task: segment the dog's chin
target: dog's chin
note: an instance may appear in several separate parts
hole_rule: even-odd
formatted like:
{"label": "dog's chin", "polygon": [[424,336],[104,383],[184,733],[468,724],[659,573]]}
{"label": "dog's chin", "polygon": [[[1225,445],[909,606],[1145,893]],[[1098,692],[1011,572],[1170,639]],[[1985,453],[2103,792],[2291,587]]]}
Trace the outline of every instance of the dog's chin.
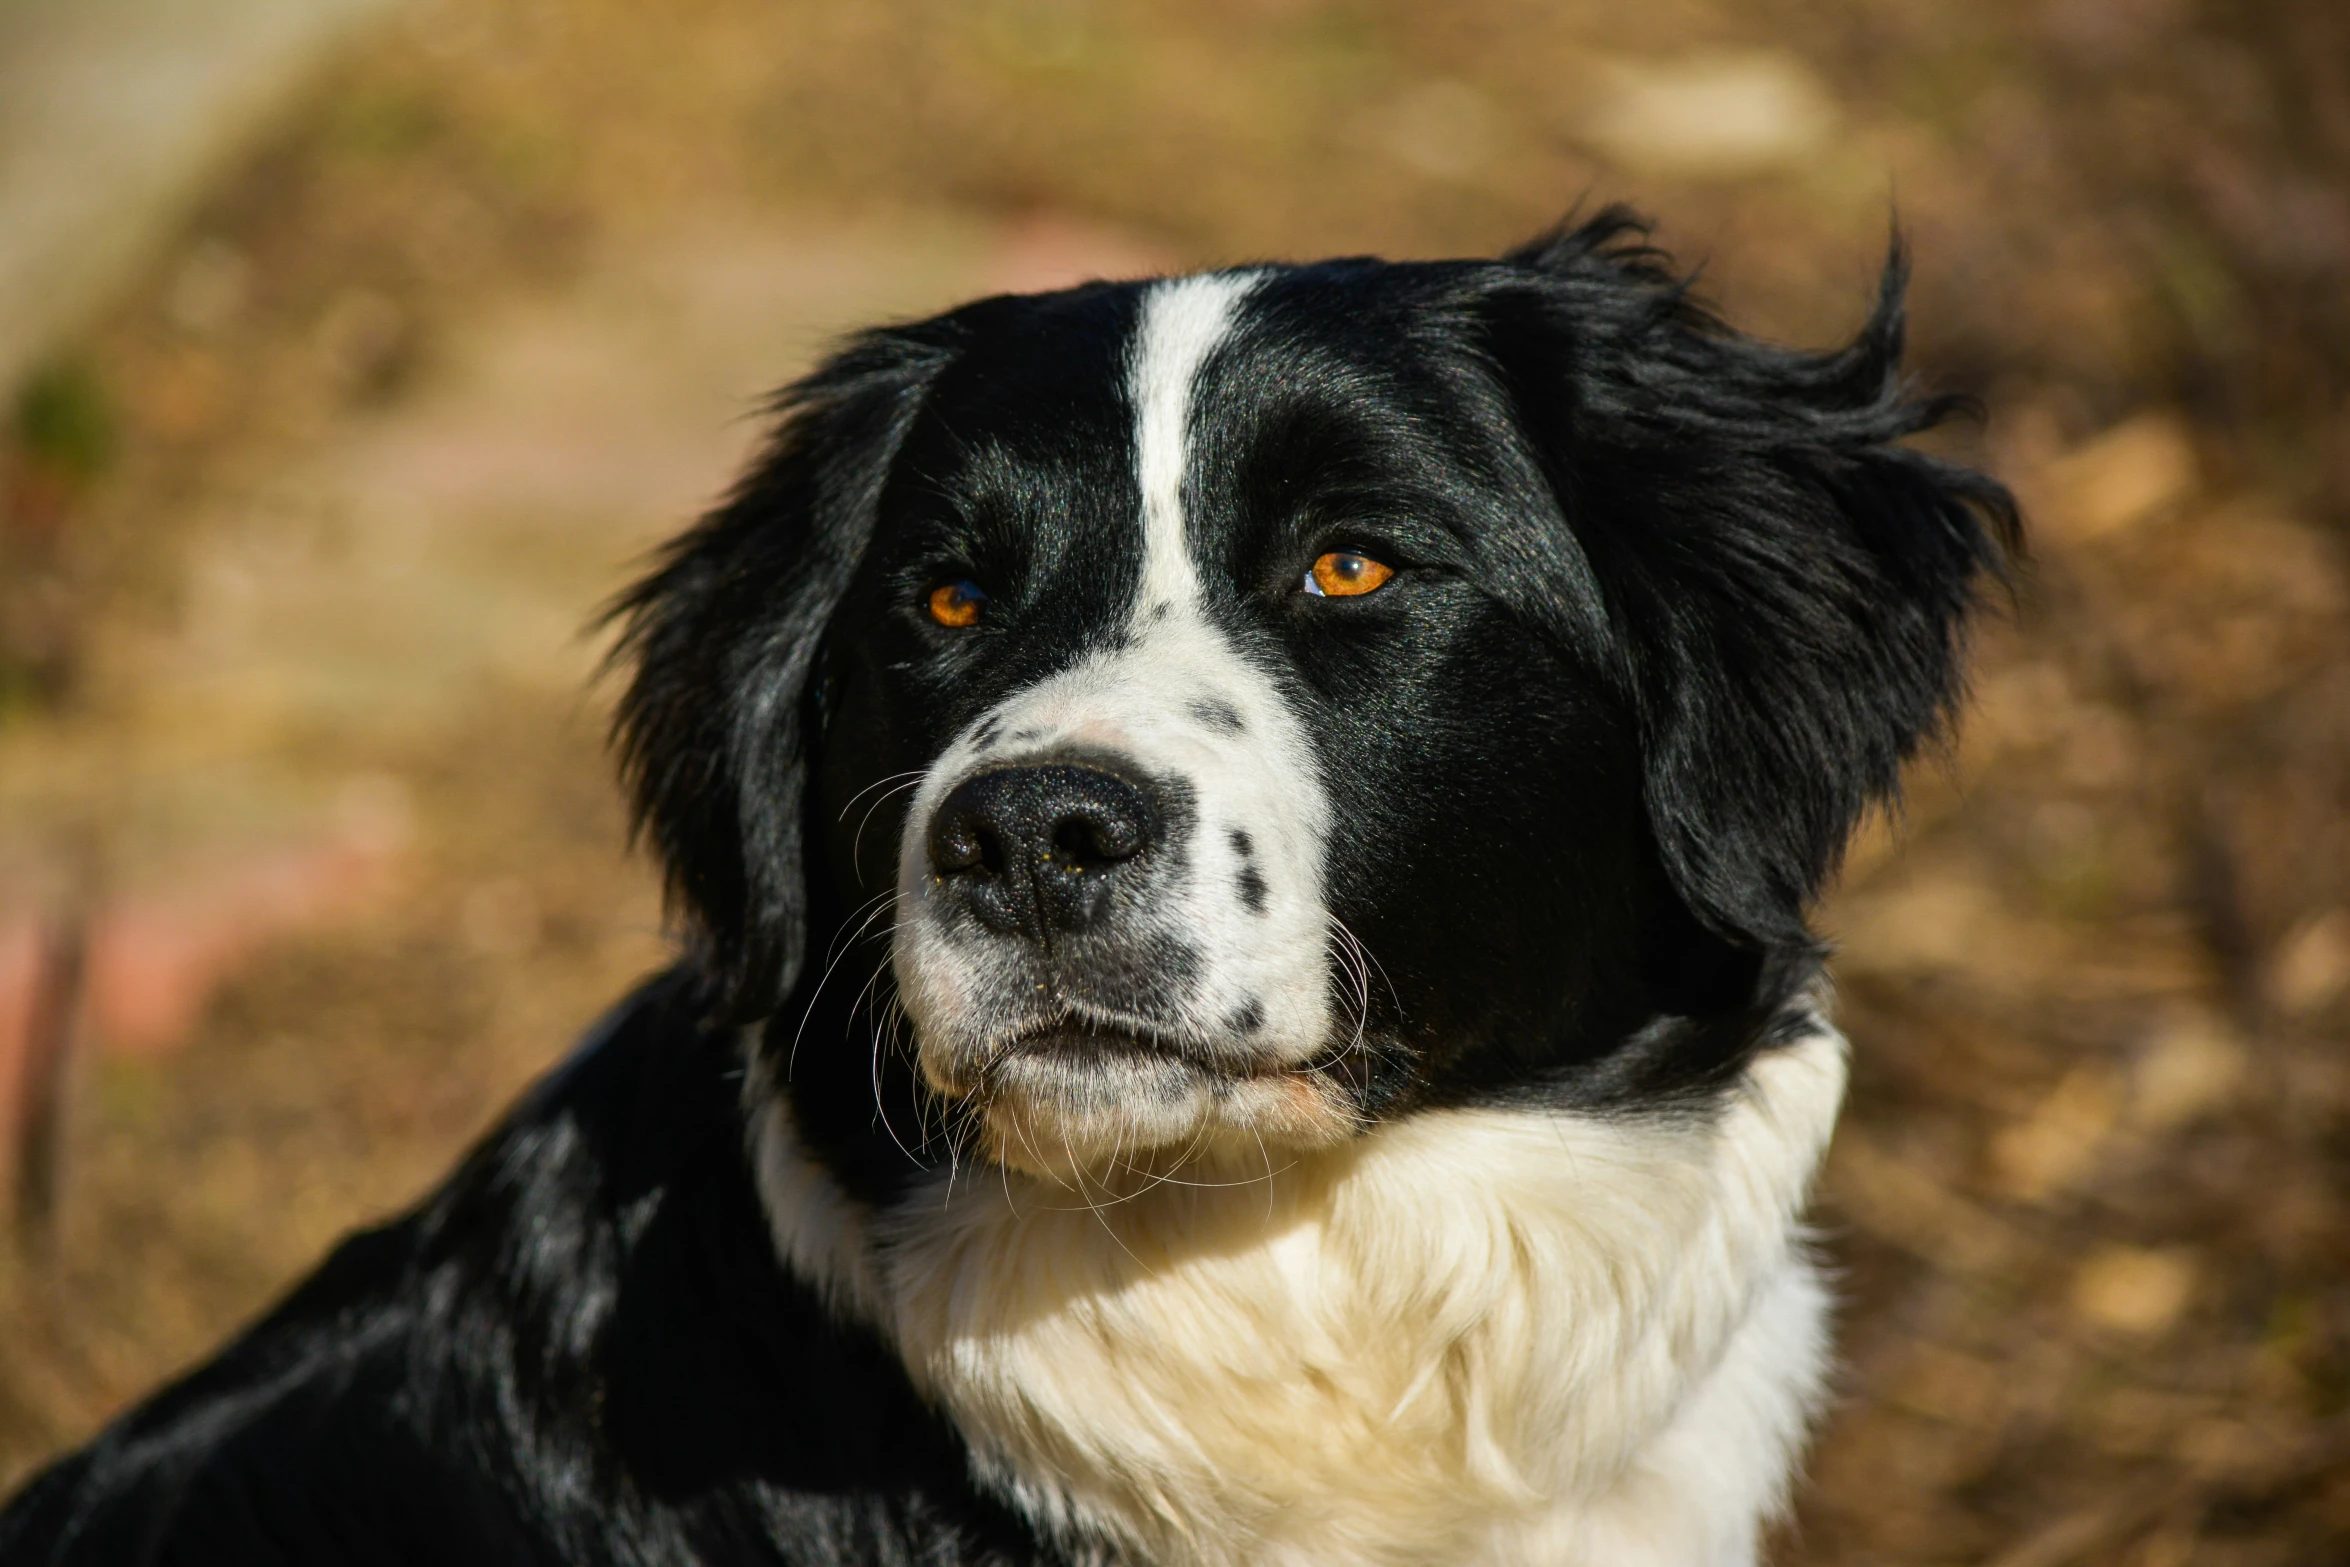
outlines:
{"label": "dog's chin", "polygon": [[1071,1184],[1115,1191],[1133,1181],[1158,1181],[1188,1170],[1206,1174],[1229,1170],[1261,1171],[1266,1159],[1340,1142],[1360,1130],[1361,1119],[1344,1087],[1328,1072],[1312,1064],[1225,1062],[1122,1032],[1057,1028],[1030,1033],[980,1054],[983,1064],[967,1074],[950,1069],[948,1052],[921,1051],[931,1087],[969,1107],[986,1156],[1010,1167]]}

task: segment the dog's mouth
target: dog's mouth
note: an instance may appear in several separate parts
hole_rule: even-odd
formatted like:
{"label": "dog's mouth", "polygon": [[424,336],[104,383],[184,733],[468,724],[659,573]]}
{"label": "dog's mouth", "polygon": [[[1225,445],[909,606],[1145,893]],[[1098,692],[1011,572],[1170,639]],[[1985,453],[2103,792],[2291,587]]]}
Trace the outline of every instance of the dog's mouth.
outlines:
{"label": "dog's mouth", "polygon": [[1268,1147],[1326,1147],[1359,1129],[1358,1096],[1349,1088],[1349,1054],[1332,1051],[1304,1061],[1283,1061],[1252,1051],[1181,1037],[1132,1019],[1091,1017],[1068,1012],[1014,1029],[991,1043],[962,1051],[921,1050],[924,1072],[934,1090],[967,1106],[991,1156],[1006,1164],[1065,1180],[1114,1183],[1120,1174],[1157,1175],[1191,1163],[1221,1163],[1242,1153],[1260,1163]]}
{"label": "dog's mouth", "polygon": [[1132,1020],[1083,1016],[1071,1011],[1058,1018],[1017,1029],[987,1052],[990,1069],[1013,1058],[1077,1069],[1146,1069],[1171,1060],[1213,1075],[1236,1079],[1276,1076],[1314,1070],[1319,1063],[1280,1063],[1238,1055]]}

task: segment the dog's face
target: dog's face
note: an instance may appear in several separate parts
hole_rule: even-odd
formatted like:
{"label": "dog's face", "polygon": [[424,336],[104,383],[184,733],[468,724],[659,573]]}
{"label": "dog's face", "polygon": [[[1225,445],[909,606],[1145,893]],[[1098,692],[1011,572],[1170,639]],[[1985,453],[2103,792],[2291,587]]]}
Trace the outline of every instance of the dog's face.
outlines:
{"label": "dog's face", "polygon": [[[1719,329],[1603,223],[1497,263],[1272,267],[991,302],[862,342],[809,382],[767,462],[631,601],[640,670],[622,717],[640,802],[719,971],[752,1012],[783,999],[811,934],[832,961],[883,944],[923,1089],[1007,1163],[1081,1175],[1329,1143],[1414,1106],[1503,1093],[1611,1103],[1681,1101],[1725,1080],[1809,953],[1801,915],[1860,808],[1882,792],[1953,693],[1955,626],[2005,498],[1989,483],[1886,443],[1933,418],[1893,389],[1898,293],[1841,357],[1772,351]],[[796,1051],[883,1049],[872,1037],[809,1039],[793,1017]]]}
{"label": "dog's face", "polygon": [[[999,1155],[1026,1163],[1325,1141],[1347,1135],[1405,1076],[1394,1062],[1459,1055],[1480,1039],[1554,1038],[1575,1025],[1594,955],[1630,956],[1617,924],[1648,919],[1660,888],[1643,884],[1637,748],[1621,696],[1589,655],[1548,643],[1511,599],[1513,563],[1600,644],[1601,607],[1574,559],[1515,503],[1532,475],[1458,387],[1464,367],[1407,339],[1417,281],[1354,271],[1228,274],[983,306],[966,313],[966,347],[932,382],[879,498],[872,543],[831,631],[832,703],[819,800],[834,829],[830,873],[860,891],[878,887],[895,844],[895,981],[930,1086],[983,1104]],[[895,784],[912,785],[867,823],[863,806]]]}

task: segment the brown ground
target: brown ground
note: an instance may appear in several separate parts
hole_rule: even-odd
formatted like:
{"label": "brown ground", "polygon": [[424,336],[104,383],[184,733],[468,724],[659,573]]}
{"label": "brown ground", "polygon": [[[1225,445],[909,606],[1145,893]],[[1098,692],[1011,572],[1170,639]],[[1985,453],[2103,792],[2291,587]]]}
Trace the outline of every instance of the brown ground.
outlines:
{"label": "brown ground", "polygon": [[749,437],[739,411],[850,322],[1088,272],[1269,254],[1482,252],[1536,229],[1581,193],[1636,196],[1739,320],[1814,341],[1852,324],[1895,197],[1917,254],[1920,368],[1991,403],[1985,457],[2027,497],[2038,559],[1982,642],[1978,706],[1955,753],[1920,772],[1900,831],[1871,833],[1828,910],[1858,1075],[1819,1217],[1844,1281],[1846,1375],[1781,1559],[1831,1563],[2333,1563],[2350,1557],[2350,455],[2350,13],[2327,1],[2063,0],[1590,4],[1273,0],[824,5],[817,0],[424,0],[341,71],[214,202],[136,298],[25,406],[0,486],[0,998],[41,914],[83,916],[93,1022],[68,1084],[59,1204],[0,1251],[0,1485],[94,1425],[268,1300],[340,1231],[412,1198],[661,946],[649,876],[624,854],[578,627],[638,551],[714,491]]}

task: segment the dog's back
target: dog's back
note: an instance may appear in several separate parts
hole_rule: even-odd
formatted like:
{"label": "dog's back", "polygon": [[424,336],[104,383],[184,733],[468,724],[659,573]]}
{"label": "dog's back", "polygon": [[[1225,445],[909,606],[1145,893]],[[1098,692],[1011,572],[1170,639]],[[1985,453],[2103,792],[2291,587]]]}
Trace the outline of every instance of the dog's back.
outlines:
{"label": "dog's back", "polygon": [[702,1027],[691,982],[671,974],[629,999],[413,1213],[346,1241],[310,1279],[208,1365],[154,1396],[32,1482],[0,1518],[0,1561],[11,1567],[426,1563],[439,1567],[726,1561],[881,1564],[1042,1559],[1006,1514],[973,1494],[959,1443],[914,1394],[896,1360],[785,1275],[767,1242],[743,1155],[739,1058],[730,1035]]}

